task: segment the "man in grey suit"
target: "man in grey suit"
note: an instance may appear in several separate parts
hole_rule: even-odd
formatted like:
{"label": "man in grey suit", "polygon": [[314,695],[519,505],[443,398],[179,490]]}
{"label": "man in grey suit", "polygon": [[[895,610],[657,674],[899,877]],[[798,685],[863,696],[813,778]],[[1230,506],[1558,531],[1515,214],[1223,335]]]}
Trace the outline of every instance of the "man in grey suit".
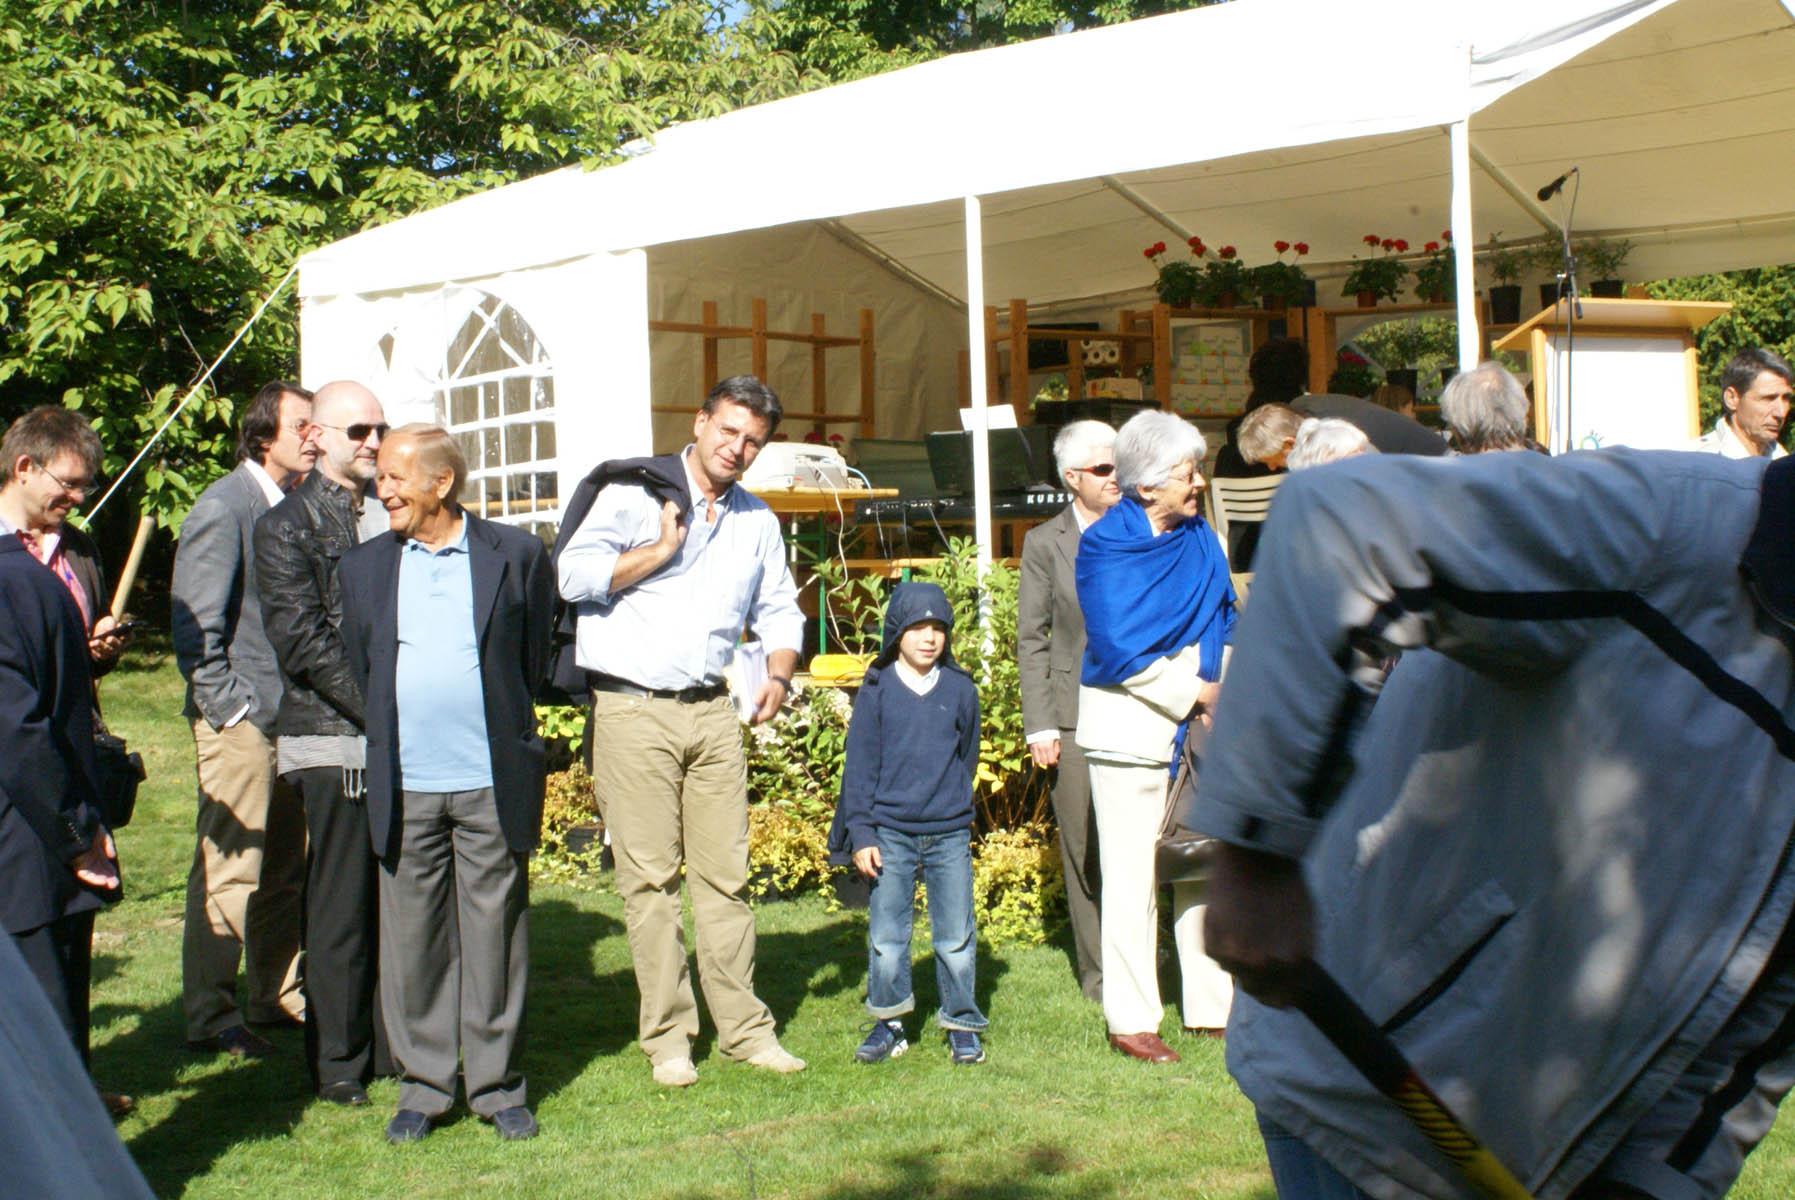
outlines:
{"label": "man in grey suit", "polygon": [[1099,421],[1078,421],[1063,427],[1054,442],[1055,465],[1074,499],[1061,513],[1026,534],[1022,553],[1018,621],[1018,649],[1025,734],[1037,767],[1058,769],[1052,788],[1052,804],[1060,832],[1061,855],[1081,991],[1091,1001],[1101,1001],[1101,960],[1098,853],[1086,761],[1072,734],[1077,725],[1080,670],[1086,644],[1084,623],[1077,599],[1074,566],[1082,532],[1120,499],[1113,459],[1114,428]]}
{"label": "man in grey suit", "polygon": [[[265,632],[255,584],[254,522],[310,470],[317,455],[311,439],[312,394],[291,383],[274,382],[259,390],[239,428],[238,466],[203,492],[182,525],[172,584],[173,636],[178,665],[188,682],[186,707],[196,746],[198,789],[197,845],[188,877],[183,945],[183,1002],[188,1048],[262,1058],[273,1048],[244,1024],[302,1024],[305,1010],[297,971],[306,826],[298,797],[275,773],[274,721],[283,689],[274,653]],[[240,957],[246,964],[246,994],[240,1010],[235,987]]]}

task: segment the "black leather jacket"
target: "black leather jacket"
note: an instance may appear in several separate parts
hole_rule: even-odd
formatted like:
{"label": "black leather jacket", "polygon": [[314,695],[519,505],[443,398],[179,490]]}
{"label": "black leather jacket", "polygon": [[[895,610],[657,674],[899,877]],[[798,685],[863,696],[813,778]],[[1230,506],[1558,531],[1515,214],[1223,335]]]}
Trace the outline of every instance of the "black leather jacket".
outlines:
{"label": "black leather jacket", "polygon": [[339,735],[360,733],[364,724],[364,700],[349,664],[339,631],[343,614],[337,572],[340,556],[358,543],[356,512],[350,492],[314,470],[304,481],[255,523],[254,538],[257,583],[265,629],[278,661],[284,689],[274,728],[278,735]]}

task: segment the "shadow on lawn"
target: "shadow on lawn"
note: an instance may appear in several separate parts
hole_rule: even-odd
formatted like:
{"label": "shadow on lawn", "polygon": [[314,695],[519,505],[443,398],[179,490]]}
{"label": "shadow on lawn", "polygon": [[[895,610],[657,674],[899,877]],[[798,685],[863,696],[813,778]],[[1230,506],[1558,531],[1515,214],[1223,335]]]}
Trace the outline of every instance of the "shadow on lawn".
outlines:
{"label": "shadow on lawn", "polygon": [[[959,1200],[1035,1200],[1051,1196],[1057,1200],[1080,1200],[1113,1195],[1113,1181],[1102,1178],[1070,1183],[1060,1178],[1073,1168],[1067,1152],[1048,1143],[1020,1148],[1013,1158],[1005,1157],[982,1165],[977,1181],[949,1176],[941,1168],[941,1160],[926,1152],[909,1153],[868,1164],[869,1170],[881,1177],[877,1181],[845,1182],[814,1194],[815,1200],[908,1200],[920,1196],[952,1196]],[[717,1194],[709,1191],[686,1193],[692,1200]]]}

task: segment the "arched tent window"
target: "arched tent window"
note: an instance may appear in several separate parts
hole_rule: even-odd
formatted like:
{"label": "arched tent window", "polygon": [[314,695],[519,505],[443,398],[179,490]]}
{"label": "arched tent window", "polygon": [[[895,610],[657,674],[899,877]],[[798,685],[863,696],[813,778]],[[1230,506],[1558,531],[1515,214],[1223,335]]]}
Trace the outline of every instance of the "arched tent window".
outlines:
{"label": "arched tent window", "polygon": [[553,527],[546,518],[558,508],[553,364],[546,349],[520,314],[502,299],[481,291],[462,295],[468,314],[447,344],[442,375],[436,389],[436,407],[442,424],[456,437],[469,465],[469,481],[461,497],[467,509],[486,518],[527,526],[540,535],[552,537]]}

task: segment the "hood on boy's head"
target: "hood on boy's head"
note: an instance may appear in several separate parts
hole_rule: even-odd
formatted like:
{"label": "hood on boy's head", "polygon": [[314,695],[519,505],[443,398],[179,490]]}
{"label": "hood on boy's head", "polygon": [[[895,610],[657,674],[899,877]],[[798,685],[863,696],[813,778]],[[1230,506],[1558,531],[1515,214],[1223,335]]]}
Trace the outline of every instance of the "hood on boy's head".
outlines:
{"label": "hood on boy's head", "polygon": [[948,628],[949,640],[940,661],[953,666],[951,635],[954,621],[952,609],[944,590],[937,584],[921,582],[903,582],[896,585],[889,599],[883,626],[882,649],[873,665],[879,667],[889,666],[898,656],[898,643],[903,630],[923,620],[939,620]]}

